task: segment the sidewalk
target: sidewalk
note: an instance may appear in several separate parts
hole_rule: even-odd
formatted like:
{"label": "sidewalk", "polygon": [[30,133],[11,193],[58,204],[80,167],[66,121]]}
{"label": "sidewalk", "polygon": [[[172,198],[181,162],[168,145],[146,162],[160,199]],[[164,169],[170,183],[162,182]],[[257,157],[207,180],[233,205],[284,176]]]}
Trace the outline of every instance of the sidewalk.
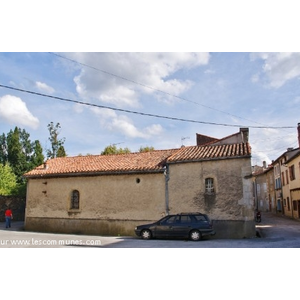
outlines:
{"label": "sidewalk", "polygon": [[15,231],[24,231],[24,221],[14,221],[12,220],[11,224],[11,228],[6,228],[5,222],[0,222],[0,230]]}

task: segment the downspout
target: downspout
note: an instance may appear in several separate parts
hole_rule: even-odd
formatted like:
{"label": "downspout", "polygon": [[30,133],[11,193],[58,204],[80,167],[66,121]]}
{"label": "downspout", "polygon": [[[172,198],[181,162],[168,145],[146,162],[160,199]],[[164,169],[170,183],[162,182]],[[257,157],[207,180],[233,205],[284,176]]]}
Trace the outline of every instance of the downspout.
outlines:
{"label": "downspout", "polygon": [[255,201],[256,211],[258,211],[258,205],[259,207],[258,203],[257,190],[257,185],[256,178],[255,176],[254,183],[254,195]]}
{"label": "downspout", "polygon": [[169,215],[169,196],[168,183],[170,179],[169,174],[169,167],[167,163],[164,168],[165,170],[164,169],[165,183],[165,214],[168,215]]}

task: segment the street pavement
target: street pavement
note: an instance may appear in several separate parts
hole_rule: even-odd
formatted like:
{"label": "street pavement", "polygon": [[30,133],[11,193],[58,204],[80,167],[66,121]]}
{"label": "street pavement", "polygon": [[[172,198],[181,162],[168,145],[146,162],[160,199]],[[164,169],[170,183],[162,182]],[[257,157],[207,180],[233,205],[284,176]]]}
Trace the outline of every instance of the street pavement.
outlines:
{"label": "street pavement", "polygon": [[76,247],[87,248],[300,248],[300,221],[288,218],[281,215],[269,213],[262,213],[262,222],[256,225],[258,236],[250,239],[214,239],[206,238],[198,242],[183,240],[162,240],[157,239],[149,240],[145,240],[135,237],[125,237],[113,236],[115,237],[66,234],[44,233],[24,231],[24,226],[23,222],[12,222],[12,228],[5,229],[5,223],[0,223],[0,248],[72,248]]}

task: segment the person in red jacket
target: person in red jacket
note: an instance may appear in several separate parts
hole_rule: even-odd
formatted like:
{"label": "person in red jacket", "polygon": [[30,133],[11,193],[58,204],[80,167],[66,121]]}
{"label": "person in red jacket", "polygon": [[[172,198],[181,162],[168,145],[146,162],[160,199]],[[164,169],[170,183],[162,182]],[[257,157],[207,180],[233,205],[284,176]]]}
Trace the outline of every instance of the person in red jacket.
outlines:
{"label": "person in red jacket", "polygon": [[6,228],[11,227],[11,220],[13,217],[11,209],[10,210],[9,206],[5,212]]}

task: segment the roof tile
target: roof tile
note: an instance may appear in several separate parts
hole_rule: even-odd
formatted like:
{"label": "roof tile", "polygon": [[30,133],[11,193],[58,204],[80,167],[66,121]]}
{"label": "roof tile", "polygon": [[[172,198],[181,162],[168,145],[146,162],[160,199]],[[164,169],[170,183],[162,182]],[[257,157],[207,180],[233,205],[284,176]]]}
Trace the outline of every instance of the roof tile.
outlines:
{"label": "roof tile", "polygon": [[198,146],[191,146],[182,148],[178,151],[168,158],[167,162],[190,161],[198,160],[217,159],[225,158],[242,157],[246,156],[247,157],[251,155],[251,146],[247,143],[242,143],[238,144],[214,145]]}
{"label": "roof tile", "polygon": [[64,175],[78,173],[110,173],[142,171],[156,171],[163,170],[163,167],[167,158],[179,149],[172,149],[170,150],[158,150],[149,152],[111,155],[95,155],[71,157],[65,157],[50,159],[44,164],[23,175],[26,177],[35,177],[57,175]]}
{"label": "roof tile", "polygon": [[162,171],[166,162],[173,163],[187,161],[197,161],[215,159],[246,157],[251,156],[251,149],[249,143],[242,143],[238,144],[215,145],[193,146],[183,147],[179,149],[159,150],[148,152],[111,155],[95,155],[71,157],[65,157],[50,159],[44,164],[23,175],[26,177],[31,178],[47,176],[56,176],[82,174],[91,175],[97,173],[115,173],[138,172],[153,172]]}

